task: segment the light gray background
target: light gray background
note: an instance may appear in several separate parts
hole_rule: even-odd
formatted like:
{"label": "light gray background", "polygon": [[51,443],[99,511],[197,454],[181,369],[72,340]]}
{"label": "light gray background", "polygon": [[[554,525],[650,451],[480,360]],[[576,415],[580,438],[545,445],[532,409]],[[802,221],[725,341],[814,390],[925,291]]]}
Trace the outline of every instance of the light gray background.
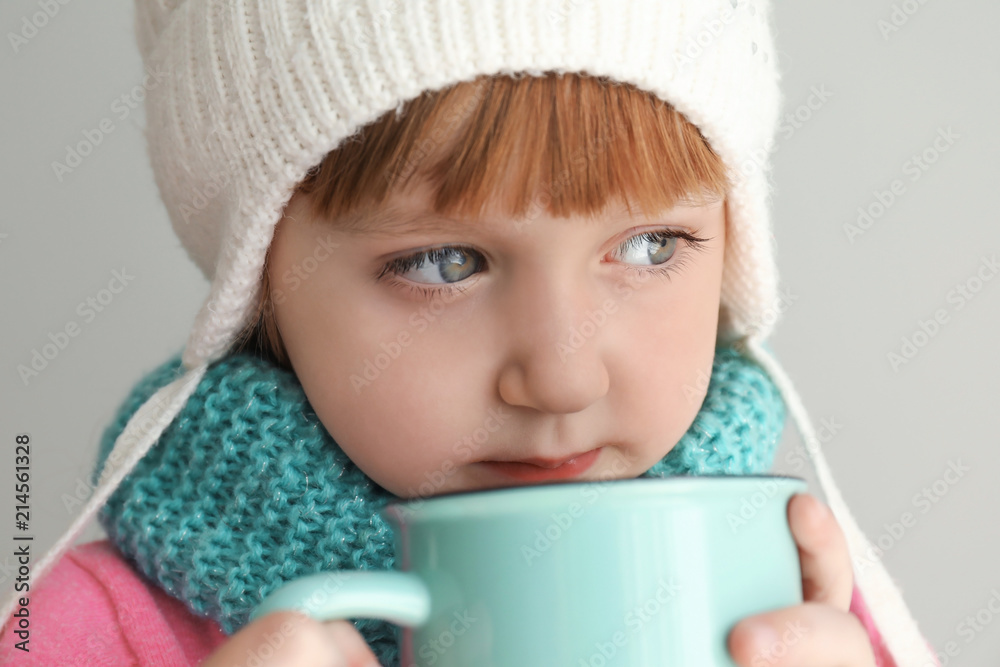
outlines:
{"label": "light gray background", "polygon": [[[954,641],[947,665],[992,665],[1000,651],[1000,621],[987,605],[1000,610],[1000,574],[993,572],[1000,540],[996,526],[998,444],[1000,277],[987,282],[961,310],[947,295],[1000,249],[998,218],[1000,75],[1000,5],[985,0],[778,2],[776,35],[788,113],[800,113],[799,126],[782,134],[774,160],[774,207],[783,287],[792,297],[772,342],[818,427],[824,418],[839,425],[825,450],[842,492],[869,539],[884,546],[883,561],[900,586],[924,633],[939,650]],[[16,54],[6,34],[22,30],[22,19],[41,11],[37,1],[7,0],[0,6],[0,75],[3,85],[0,250],[2,307],[0,473],[5,542],[13,532],[13,445],[16,432],[32,434],[32,528],[36,560],[70,524],[80,507],[68,511],[61,498],[88,477],[100,434],[135,381],[182,346],[207,285],[172,234],[145,156],[140,110],[122,119],[114,100],[130,94],[144,74],[132,33],[132,5],[124,0],[66,3]],[[15,370],[71,320],[82,330],[26,387]],[[114,129],[61,183],[50,166],[107,117]],[[896,179],[906,187],[884,214],[851,244],[844,229]],[[893,371],[888,358],[941,308],[949,318],[912,360]],[[116,269],[136,276],[91,323],[76,307],[105,287]],[[914,182],[905,163],[932,146],[938,131],[949,128],[959,138]],[[778,470],[812,477],[794,462],[800,443],[790,425],[780,451]],[[908,19],[897,31],[882,35],[878,21],[890,21],[895,4]],[[12,557],[0,555],[0,586],[10,589]],[[953,484],[943,481],[950,464],[958,462],[970,469]],[[937,482],[937,502],[930,506],[914,497]],[[971,634],[958,625],[978,613],[985,626]],[[907,511],[917,520],[900,534],[889,531]],[[814,87],[831,93],[826,101],[808,106]],[[103,536],[95,522],[81,540]]]}

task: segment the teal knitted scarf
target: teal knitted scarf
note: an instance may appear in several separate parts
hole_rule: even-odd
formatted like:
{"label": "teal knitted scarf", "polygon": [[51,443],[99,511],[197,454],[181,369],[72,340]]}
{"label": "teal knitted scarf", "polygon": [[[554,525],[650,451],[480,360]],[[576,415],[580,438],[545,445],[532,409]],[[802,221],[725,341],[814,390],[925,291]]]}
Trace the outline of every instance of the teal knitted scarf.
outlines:
{"label": "teal knitted scarf", "polygon": [[[265,596],[285,582],[315,572],[342,569],[391,569],[394,565],[393,533],[377,512],[394,497],[356,467],[327,432],[310,405],[294,373],[247,354],[235,354],[212,364],[184,407],[101,510],[99,519],[109,538],[143,575],[202,617],[213,618],[227,635],[247,624],[249,613]],[[704,405],[680,442],[642,477],[721,474],[738,475],[767,473],[770,469],[785,421],[785,407],[776,388],[764,371],[731,348],[717,348]],[[96,482],[113,445],[131,415],[159,388],[183,374],[179,353],[144,377],[132,390],[103,435],[92,482]],[[384,621],[362,619],[354,622],[384,666],[398,664],[396,627]]]}

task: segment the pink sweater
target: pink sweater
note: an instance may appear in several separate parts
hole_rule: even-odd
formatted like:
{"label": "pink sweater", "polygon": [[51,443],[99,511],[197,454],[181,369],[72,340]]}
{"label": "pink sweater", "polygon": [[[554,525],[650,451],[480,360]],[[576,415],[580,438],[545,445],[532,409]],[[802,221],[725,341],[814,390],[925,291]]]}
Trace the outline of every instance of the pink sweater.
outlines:
{"label": "pink sweater", "polygon": [[[107,539],[76,546],[65,555],[30,594],[30,653],[13,648],[18,640],[9,623],[4,626],[0,643],[0,665],[83,667],[176,667],[198,665],[228,639],[215,621],[193,615],[183,604],[147,580],[132,567]],[[856,585],[850,608],[868,630],[879,667],[897,667],[888,654]]]}

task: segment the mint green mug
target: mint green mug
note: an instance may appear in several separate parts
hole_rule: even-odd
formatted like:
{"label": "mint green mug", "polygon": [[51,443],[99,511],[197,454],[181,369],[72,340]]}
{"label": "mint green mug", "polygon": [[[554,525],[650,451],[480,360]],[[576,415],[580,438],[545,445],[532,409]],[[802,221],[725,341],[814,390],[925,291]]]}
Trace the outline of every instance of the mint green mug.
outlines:
{"label": "mint green mug", "polygon": [[278,609],[295,609],[320,620],[378,618],[401,626],[399,667],[734,667],[725,642],[731,628],[744,617],[803,603],[798,552],[788,525],[786,510],[789,498],[808,489],[804,478],[769,475],[650,478],[549,484],[465,492],[391,503],[381,513],[394,529],[396,560],[402,571],[346,571],[314,574],[289,582],[264,599],[251,615],[251,620]]}

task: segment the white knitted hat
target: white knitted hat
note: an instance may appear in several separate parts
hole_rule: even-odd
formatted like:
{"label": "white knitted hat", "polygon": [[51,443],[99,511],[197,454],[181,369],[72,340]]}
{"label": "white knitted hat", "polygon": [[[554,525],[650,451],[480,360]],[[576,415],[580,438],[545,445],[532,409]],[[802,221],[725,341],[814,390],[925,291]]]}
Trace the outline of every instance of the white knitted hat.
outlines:
{"label": "white knitted hat", "polygon": [[[769,156],[780,116],[779,72],[769,23],[770,0],[298,0],[233,2],[225,0],[137,0],[136,33],[146,67],[165,76],[147,96],[147,136],[155,177],[175,231],[192,259],[211,282],[210,292],[195,321],[182,358],[187,374],[158,391],[131,419],[111,452],[105,478],[76,522],[36,567],[36,578],[51,567],[180,410],[211,362],[224,356],[254,316],[264,261],[275,227],[296,186],[346,137],[426,90],[436,90],[486,74],[580,72],[630,83],[665,100],[695,124],[728,168],[733,185],[727,196],[728,222],[721,296],[719,340],[736,341],[771,374],[788,404],[811,455],[828,503],[846,533],[855,562],[871,549],[843,501],[824,460],[815,433],[788,378],[762,345],[783,307],[779,301],[769,209]],[[855,575],[881,632],[899,667],[935,664],[892,579],[877,560]]]}

